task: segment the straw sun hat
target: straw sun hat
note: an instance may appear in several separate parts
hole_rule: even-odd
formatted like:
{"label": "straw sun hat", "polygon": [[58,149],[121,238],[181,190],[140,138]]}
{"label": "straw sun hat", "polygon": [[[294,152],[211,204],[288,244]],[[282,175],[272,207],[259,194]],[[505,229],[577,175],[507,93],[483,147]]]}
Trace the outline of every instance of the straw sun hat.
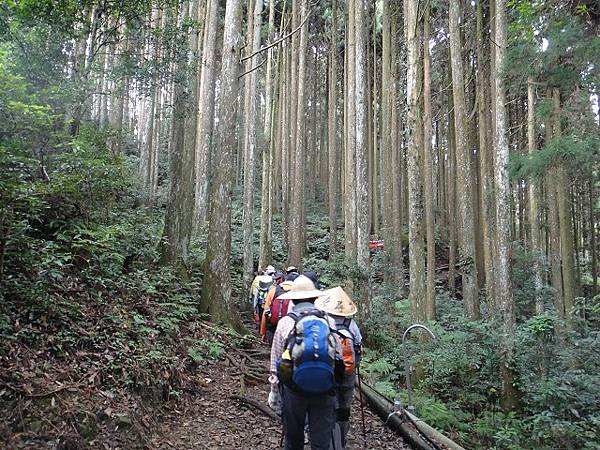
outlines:
{"label": "straw sun hat", "polygon": [[348,317],[352,316],[357,313],[357,308],[355,304],[352,300],[340,286],[324,291],[320,297],[315,302],[316,307],[330,314],[339,316]]}
{"label": "straw sun hat", "polygon": [[[292,283],[289,291],[279,296],[280,299],[288,299],[292,300],[311,299],[316,298],[322,295],[324,291],[317,290],[315,287],[313,282],[307,277],[303,275],[299,275]],[[282,283],[282,287],[285,288]]]}

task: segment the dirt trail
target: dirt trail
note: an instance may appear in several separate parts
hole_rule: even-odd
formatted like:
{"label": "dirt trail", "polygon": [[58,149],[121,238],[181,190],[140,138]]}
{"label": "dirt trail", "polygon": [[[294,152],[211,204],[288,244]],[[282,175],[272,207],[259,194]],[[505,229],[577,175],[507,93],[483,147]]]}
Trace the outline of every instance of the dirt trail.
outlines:
{"label": "dirt trail", "polygon": [[[158,429],[154,430],[150,448],[163,449],[245,449],[268,450],[280,448],[281,434],[281,427],[279,423],[257,409],[230,398],[240,394],[240,381],[239,370],[225,359],[215,364],[201,369],[200,382],[204,387],[195,393],[186,393],[184,397],[176,402],[164,404],[159,413]],[[365,406],[365,414],[367,442],[363,443],[359,401],[356,399],[352,411],[351,428],[348,438],[347,450],[385,449],[397,449],[408,448],[395,433],[384,427],[380,419]],[[246,396],[266,406],[267,404],[268,386],[265,379],[265,383],[246,387]]]}

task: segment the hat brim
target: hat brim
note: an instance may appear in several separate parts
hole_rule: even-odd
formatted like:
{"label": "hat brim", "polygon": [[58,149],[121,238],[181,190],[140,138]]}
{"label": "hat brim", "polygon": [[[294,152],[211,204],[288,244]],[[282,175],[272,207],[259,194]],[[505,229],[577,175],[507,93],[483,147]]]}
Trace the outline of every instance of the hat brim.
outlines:
{"label": "hat brim", "polygon": [[277,298],[284,299],[297,300],[306,299],[310,299],[317,298],[323,295],[323,291],[315,290],[310,290],[306,291],[290,291],[286,292]]}

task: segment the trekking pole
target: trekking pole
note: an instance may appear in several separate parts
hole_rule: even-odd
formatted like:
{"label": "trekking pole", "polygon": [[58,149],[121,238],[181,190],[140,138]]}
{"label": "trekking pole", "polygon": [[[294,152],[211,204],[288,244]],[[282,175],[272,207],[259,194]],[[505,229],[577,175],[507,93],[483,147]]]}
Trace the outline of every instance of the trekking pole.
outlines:
{"label": "trekking pole", "polygon": [[361,413],[362,424],[362,428],[363,440],[365,444],[366,442],[366,429],[365,425],[364,408],[363,394],[362,391],[361,380],[359,366],[358,364],[356,368],[357,374],[358,383],[359,391],[359,397]]}

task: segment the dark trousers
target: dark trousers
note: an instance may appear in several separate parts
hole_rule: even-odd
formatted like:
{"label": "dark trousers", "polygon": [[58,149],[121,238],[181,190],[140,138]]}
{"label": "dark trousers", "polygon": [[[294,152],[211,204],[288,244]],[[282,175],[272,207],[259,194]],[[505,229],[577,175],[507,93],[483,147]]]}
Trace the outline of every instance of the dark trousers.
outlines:
{"label": "dark trousers", "polygon": [[344,382],[337,386],[336,391],[336,419],[340,429],[343,447],[345,446],[347,434],[350,427],[350,419],[351,407],[354,395],[355,374],[354,374],[345,378]]}
{"label": "dark trousers", "polygon": [[303,396],[284,385],[282,401],[282,416],[285,440],[285,450],[304,450],[304,429],[307,416],[308,420],[311,450],[329,450],[332,444],[332,433],[335,423],[335,396],[328,394],[317,396]]}

